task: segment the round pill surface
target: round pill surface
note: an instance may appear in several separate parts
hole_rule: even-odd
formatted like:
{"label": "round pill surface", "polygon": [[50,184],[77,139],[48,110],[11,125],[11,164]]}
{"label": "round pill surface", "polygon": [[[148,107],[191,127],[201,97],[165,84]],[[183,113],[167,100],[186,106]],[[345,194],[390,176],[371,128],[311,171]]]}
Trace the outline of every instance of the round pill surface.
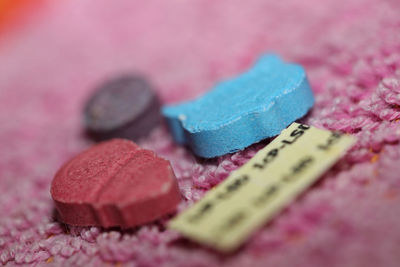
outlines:
{"label": "round pill surface", "polygon": [[118,226],[126,228],[135,226],[153,221],[175,210],[181,199],[180,193],[174,173],[169,162],[159,157],[152,151],[143,149],[131,141],[122,139],[113,139],[96,145],[81,153],[62,166],[53,179],[51,186],[51,194],[61,219],[64,223],[81,226],[98,226],[107,227]]}
{"label": "round pill surface", "polygon": [[135,141],[149,133],[153,128],[159,124],[161,120],[160,107],[159,101],[149,82],[141,76],[129,75],[124,75],[107,81],[97,88],[93,95],[88,100],[84,109],[84,122],[89,134],[96,140],[103,140],[113,138],[127,138]]}

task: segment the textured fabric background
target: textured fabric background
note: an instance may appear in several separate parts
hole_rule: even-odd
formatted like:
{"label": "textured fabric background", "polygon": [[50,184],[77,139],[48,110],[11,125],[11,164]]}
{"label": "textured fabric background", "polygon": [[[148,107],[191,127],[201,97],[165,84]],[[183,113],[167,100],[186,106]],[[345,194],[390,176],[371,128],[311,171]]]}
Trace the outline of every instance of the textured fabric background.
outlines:
{"label": "textured fabric background", "polygon": [[[107,266],[326,266],[377,266],[398,267],[400,262],[400,3],[396,0],[304,0],[263,1],[259,0],[191,0],[159,0],[133,1],[82,0],[78,1],[54,1],[47,3],[21,27],[0,37],[0,264]],[[284,59],[300,63],[305,66],[316,97],[316,105],[304,121],[315,126],[343,131],[357,136],[358,144],[314,186],[273,221],[266,225],[235,254],[223,256],[184,239],[177,234],[165,229],[166,220],[127,231],[74,227],[61,224],[54,219],[54,207],[48,190],[54,174],[63,162],[93,143],[84,136],[81,124],[81,108],[93,86],[117,72],[138,71],[152,79],[165,104],[192,98],[207,90],[216,82],[245,70],[261,53],[277,51]],[[211,187],[227,177],[229,172],[239,167],[269,141],[264,141],[238,153],[207,161],[196,158],[184,148],[174,145],[166,129],[162,125],[140,144],[155,151],[172,162],[184,198],[180,210],[198,199]]]}

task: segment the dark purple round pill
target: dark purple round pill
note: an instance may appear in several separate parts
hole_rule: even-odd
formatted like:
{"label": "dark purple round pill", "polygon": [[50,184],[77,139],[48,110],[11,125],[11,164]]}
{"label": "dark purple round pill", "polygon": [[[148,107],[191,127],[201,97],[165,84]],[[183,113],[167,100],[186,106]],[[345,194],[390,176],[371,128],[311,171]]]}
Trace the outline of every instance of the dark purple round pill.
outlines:
{"label": "dark purple round pill", "polygon": [[96,140],[103,140],[117,137],[130,139],[135,141],[140,138],[148,134],[161,121],[160,108],[160,103],[155,93],[150,84],[145,78],[135,75],[124,75],[107,81],[98,87],[94,93],[89,99],[84,109],[84,121],[89,134]]}

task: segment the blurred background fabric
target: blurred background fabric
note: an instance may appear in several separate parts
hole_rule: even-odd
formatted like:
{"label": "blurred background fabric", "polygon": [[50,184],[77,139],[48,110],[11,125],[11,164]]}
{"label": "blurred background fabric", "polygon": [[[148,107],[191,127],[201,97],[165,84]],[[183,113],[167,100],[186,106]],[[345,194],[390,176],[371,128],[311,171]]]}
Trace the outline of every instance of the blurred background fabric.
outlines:
{"label": "blurred background fabric", "polygon": [[[0,0],[0,263],[7,265],[23,264],[78,266],[302,266],[399,267],[400,257],[400,2],[396,0],[303,0],[262,1],[214,0],[158,0],[136,1],[126,0],[18,1]],[[98,83],[121,72],[137,72],[146,75],[156,86],[163,103],[173,103],[194,98],[209,89],[215,83],[243,72],[262,54],[270,51],[278,53],[286,60],[299,63],[305,67],[316,98],[316,105],[303,121],[314,126],[354,134],[358,139],[356,146],[315,185],[251,238],[242,248],[232,255],[221,255],[185,239],[165,228],[167,218],[151,224],[125,231],[92,227],[73,227],[59,223],[54,217],[54,207],[49,191],[51,180],[62,163],[94,143],[84,135],[81,112],[86,99]],[[138,143],[171,161],[179,183],[183,199],[179,209],[185,208],[243,164],[269,141],[264,141],[237,153],[210,160],[196,159],[189,150],[174,144],[165,126],[161,125]]]}

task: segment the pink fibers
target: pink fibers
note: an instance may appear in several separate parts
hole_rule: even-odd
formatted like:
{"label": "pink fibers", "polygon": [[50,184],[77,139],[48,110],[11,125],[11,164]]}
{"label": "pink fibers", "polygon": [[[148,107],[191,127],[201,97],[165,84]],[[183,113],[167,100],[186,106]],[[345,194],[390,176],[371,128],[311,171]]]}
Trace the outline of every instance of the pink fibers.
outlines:
{"label": "pink fibers", "polygon": [[[112,263],[127,266],[354,266],[371,267],[376,266],[397,267],[400,261],[400,34],[400,4],[396,0],[302,1],[295,0],[267,1],[256,0],[130,1],[83,0],[77,1],[53,1],[24,27],[2,38],[0,53],[0,263],[10,265],[21,264],[98,266]],[[49,194],[49,186],[55,172],[63,162],[92,143],[82,134],[81,114],[82,106],[93,85],[115,73],[134,70],[148,75],[158,87],[160,96],[166,104],[192,98],[203,92],[216,82],[245,70],[262,52],[277,51],[284,59],[304,64],[316,96],[316,105],[304,121],[315,126],[343,131],[358,136],[357,145],[314,186],[271,223],[262,228],[246,245],[233,255],[223,256],[180,238],[178,234],[165,229],[166,219],[128,231],[106,230],[94,227],[72,227],[58,223],[53,217],[54,205]],[[239,167],[269,141],[264,141],[241,152],[211,160],[198,160],[184,148],[175,145],[164,127],[159,127],[147,138],[139,142],[141,146],[152,149],[172,163],[183,197],[180,209],[197,200],[211,187],[226,178],[229,172]]]}

